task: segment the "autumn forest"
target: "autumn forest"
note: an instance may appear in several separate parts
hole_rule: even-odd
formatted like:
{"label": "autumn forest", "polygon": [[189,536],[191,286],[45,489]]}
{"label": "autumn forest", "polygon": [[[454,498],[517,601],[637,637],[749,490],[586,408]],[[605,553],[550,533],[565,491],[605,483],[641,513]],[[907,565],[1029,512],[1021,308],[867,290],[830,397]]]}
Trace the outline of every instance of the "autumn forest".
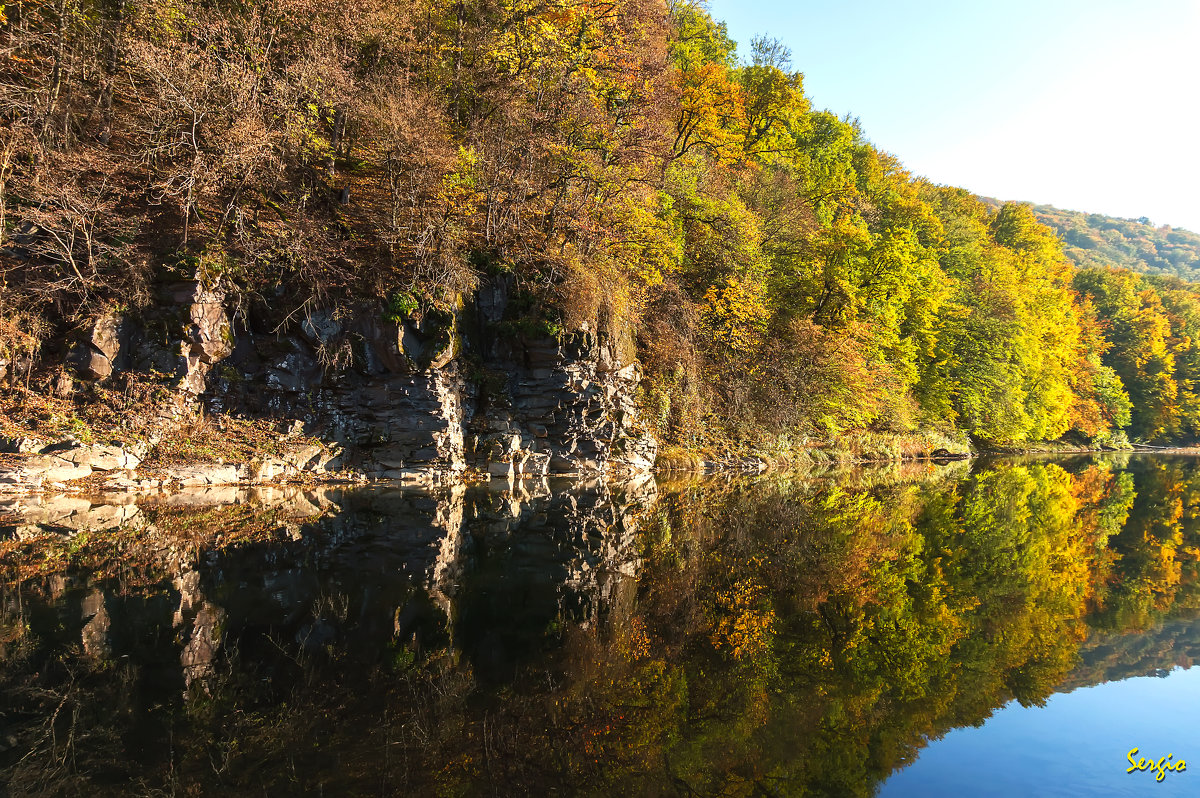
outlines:
{"label": "autumn forest", "polygon": [[736,45],[700,2],[646,0],[265,0],[26,0],[1,5],[0,130],[0,361],[34,367],[55,335],[113,308],[133,314],[153,300],[153,286],[172,275],[194,274],[236,295],[322,308],[369,296],[386,312],[451,311],[486,278],[507,274],[520,294],[509,333],[553,336],[585,328],[630,343],[645,370],[638,402],[659,441],[679,447],[783,448],[796,441],[844,435],[926,436],[983,446],[1063,439],[1095,446],[1200,439],[1200,289],[1174,276],[1120,270],[1097,249],[1078,266],[1066,256],[1063,240],[1025,204],[999,204],[909,174],[898,159],[866,139],[856,122],[814,109],[804,91],[802,55],[767,37]]}

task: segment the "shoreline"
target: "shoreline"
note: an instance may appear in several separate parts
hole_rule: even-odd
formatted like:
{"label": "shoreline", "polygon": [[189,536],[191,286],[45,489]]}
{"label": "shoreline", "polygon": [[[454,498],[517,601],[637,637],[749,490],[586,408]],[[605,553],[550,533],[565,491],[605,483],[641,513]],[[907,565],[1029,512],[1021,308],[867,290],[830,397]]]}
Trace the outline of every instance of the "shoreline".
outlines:
{"label": "shoreline", "polygon": [[97,495],[111,493],[169,492],[203,487],[277,487],[326,488],[368,486],[421,487],[504,485],[562,479],[580,481],[599,479],[617,481],[716,475],[750,475],[829,468],[913,464],[940,465],[986,458],[1132,453],[1175,455],[1200,454],[1200,446],[1160,446],[1137,444],[1119,448],[1046,443],[975,450],[963,443],[931,432],[902,435],[855,434],[816,446],[804,445],[780,452],[714,456],[667,446],[653,464],[643,468],[570,469],[531,474],[462,463],[414,463],[384,470],[355,467],[354,449],[308,437],[283,434],[268,440],[228,440],[228,449],[237,461],[173,456],[166,461],[150,456],[145,442],[84,443],[69,435],[47,445],[29,435],[0,437],[0,497],[39,494]]}

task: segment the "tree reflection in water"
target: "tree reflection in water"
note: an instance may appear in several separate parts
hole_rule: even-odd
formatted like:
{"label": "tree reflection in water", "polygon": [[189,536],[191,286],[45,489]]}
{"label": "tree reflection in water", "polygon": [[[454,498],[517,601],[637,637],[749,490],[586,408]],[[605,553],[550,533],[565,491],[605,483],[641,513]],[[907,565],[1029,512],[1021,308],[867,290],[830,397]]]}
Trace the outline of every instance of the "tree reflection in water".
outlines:
{"label": "tree reflection in water", "polygon": [[235,496],[223,505],[182,509],[160,497],[116,514],[96,503],[67,515],[25,506],[0,550],[4,580],[0,646],[0,775],[15,794],[422,794],[869,795],[928,741],[955,727],[980,723],[1009,700],[1038,705],[1056,690],[1192,662],[1188,631],[1199,605],[1200,467],[1185,458],[1078,458],[804,478],[792,476],[632,485],[526,486],[511,490],[367,491]]}

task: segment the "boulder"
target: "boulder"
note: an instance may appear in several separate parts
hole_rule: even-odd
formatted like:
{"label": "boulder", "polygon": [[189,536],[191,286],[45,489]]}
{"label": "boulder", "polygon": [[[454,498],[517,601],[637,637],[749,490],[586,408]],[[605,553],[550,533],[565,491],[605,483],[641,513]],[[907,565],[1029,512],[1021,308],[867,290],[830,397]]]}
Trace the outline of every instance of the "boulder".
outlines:
{"label": "boulder", "polygon": [[119,446],[101,445],[77,445],[70,448],[55,451],[54,456],[67,462],[80,466],[88,466],[95,471],[124,470],[131,470],[137,468],[141,461],[135,454]]}
{"label": "boulder", "polygon": [[324,451],[310,461],[305,470],[318,474],[322,474],[343,469],[345,466],[345,456],[341,448],[336,446],[328,451]]}
{"label": "boulder", "polygon": [[232,352],[232,329],[224,307],[224,294],[200,290],[196,293],[195,300],[189,309],[192,324],[188,332],[191,345],[191,355],[198,358],[204,364],[211,365],[229,356]]}
{"label": "boulder", "polygon": [[342,325],[327,312],[322,310],[316,310],[307,315],[301,323],[300,328],[302,333],[313,346],[328,346],[334,343],[343,331]]}
{"label": "boulder", "polygon": [[282,459],[271,457],[267,457],[249,466],[249,479],[254,482],[269,482],[285,475],[289,469],[289,464]]}
{"label": "boulder", "polygon": [[324,454],[324,450],[322,446],[318,444],[306,444],[293,449],[285,453],[282,458],[284,462],[298,470],[303,470],[307,468],[311,462]]}
{"label": "boulder", "polygon": [[163,328],[163,339],[156,343],[148,341],[138,362],[139,368],[150,368],[175,377],[177,388],[192,399],[205,391],[208,374],[213,365],[232,354],[234,341],[231,323],[224,307],[225,295],[222,290],[212,290],[195,280],[171,284],[165,288],[165,302],[173,308],[160,314],[158,322]]}
{"label": "boulder", "polygon": [[506,478],[511,479],[515,473],[515,468],[513,462],[502,462],[494,461],[489,463],[487,469],[489,474],[494,478]]}
{"label": "boulder", "polygon": [[89,464],[77,464],[54,455],[38,455],[25,459],[15,466],[11,466],[5,471],[0,471],[0,480],[5,480],[12,484],[18,484],[36,487],[48,482],[66,482],[90,476],[93,470]]}
{"label": "boulder", "polygon": [[85,379],[98,381],[109,378],[116,368],[123,350],[127,348],[128,333],[120,314],[110,313],[101,316],[94,321],[82,339],[72,349],[68,356],[67,361],[77,374]]}
{"label": "boulder", "polygon": [[517,473],[526,477],[541,477],[545,476],[549,473],[549,469],[551,456],[546,453],[540,453],[534,452],[526,455],[519,465]]}
{"label": "boulder", "polygon": [[231,465],[211,464],[193,466],[177,467],[167,470],[166,476],[170,480],[177,481],[182,487],[192,487],[210,485],[232,485],[239,482],[238,468]]}

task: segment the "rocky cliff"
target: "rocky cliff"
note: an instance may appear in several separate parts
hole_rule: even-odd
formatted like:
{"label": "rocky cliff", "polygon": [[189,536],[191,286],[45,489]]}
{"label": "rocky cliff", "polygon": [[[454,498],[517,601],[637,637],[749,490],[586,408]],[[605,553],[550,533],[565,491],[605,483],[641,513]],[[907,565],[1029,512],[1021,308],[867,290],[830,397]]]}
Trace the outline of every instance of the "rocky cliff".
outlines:
{"label": "rocky cliff", "polygon": [[[639,422],[635,394],[641,374],[629,332],[582,330],[553,336],[513,317],[513,281],[497,276],[452,311],[395,310],[380,302],[287,308],[283,297],[252,302],[196,280],[166,284],[156,305],[136,313],[108,312],[61,341],[58,352],[66,368],[54,388],[61,395],[83,395],[90,386],[114,384],[125,375],[137,375],[158,384],[156,414],[164,421],[162,435],[172,435],[172,421],[191,413],[274,420],[282,434],[306,436],[320,445],[292,446],[284,453],[185,474],[177,468],[167,478],[196,484],[270,480],[306,472],[419,482],[448,481],[471,471],[500,479],[559,474],[638,473],[652,468],[658,445]],[[1,447],[42,456],[18,465],[0,466],[0,483],[31,485],[46,459],[44,481],[84,477],[70,453],[42,451],[48,441],[9,439]]]}

